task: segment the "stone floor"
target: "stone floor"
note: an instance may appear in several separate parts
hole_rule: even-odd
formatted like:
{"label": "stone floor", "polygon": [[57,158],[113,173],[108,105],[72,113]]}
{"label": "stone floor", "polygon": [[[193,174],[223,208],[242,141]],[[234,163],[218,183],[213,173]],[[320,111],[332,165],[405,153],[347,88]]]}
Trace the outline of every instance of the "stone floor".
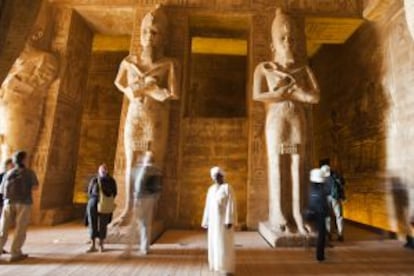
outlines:
{"label": "stone floor", "polygon": [[[30,229],[24,251],[30,254],[30,258],[17,263],[7,263],[7,255],[2,256],[0,262],[0,275],[89,275],[115,275],[215,275],[207,270],[205,233],[194,231],[169,230],[153,245],[151,254],[145,257],[133,256],[130,260],[119,259],[123,245],[108,245],[107,252],[88,254],[84,253],[88,246],[86,229],[79,224],[72,223],[53,227]],[[236,275],[414,275],[414,250],[403,249],[401,241],[385,239],[379,235],[350,225],[347,229],[347,240],[343,243],[335,243],[333,248],[327,248],[327,260],[323,263],[319,263],[314,260],[314,248],[287,248],[271,249],[256,232],[239,232],[236,236],[236,249],[237,254]]]}

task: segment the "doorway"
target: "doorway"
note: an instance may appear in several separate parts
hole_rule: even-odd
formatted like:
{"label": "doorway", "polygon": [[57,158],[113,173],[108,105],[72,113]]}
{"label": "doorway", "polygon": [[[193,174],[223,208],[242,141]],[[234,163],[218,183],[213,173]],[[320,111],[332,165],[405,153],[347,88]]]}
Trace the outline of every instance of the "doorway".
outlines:
{"label": "doorway", "polygon": [[248,148],[248,121],[247,117],[248,65],[247,52],[249,23],[247,18],[239,16],[215,16],[194,16],[190,18],[190,48],[189,61],[186,72],[188,89],[184,96],[184,109],[182,122],[181,143],[181,165],[179,186],[178,218],[177,225],[183,228],[198,228],[202,214],[207,190],[211,182],[209,169],[216,165],[222,167],[226,174],[225,178],[234,189],[236,193],[239,224],[245,224],[246,211]]}
{"label": "doorway", "polygon": [[113,171],[118,137],[120,118],[123,100],[123,94],[119,92],[113,84],[119,65],[122,60],[128,53],[123,51],[95,51],[92,53],[90,66],[88,74],[88,80],[83,107],[82,122],[75,182],[75,188],[73,201],[78,204],[87,202],[87,196],[86,191],[89,180],[97,173],[98,166],[104,162],[112,175]]}

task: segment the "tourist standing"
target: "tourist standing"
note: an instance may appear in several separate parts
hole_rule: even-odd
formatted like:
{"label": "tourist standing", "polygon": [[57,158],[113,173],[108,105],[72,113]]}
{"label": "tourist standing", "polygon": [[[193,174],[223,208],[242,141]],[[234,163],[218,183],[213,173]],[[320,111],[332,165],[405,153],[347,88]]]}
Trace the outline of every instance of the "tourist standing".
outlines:
{"label": "tourist standing", "polygon": [[106,197],[115,198],[117,194],[117,187],[116,182],[113,177],[109,175],[108,170],[105,164],[101,164],[98,170],[98,174],[91,179],[88,188],[88,192],[87,215],[91,245],[87,251],[88,253],[96,251],[96,239],[99,238],[99,251],[104,252],[104,242],[107,232],[107,225],[112,221],[112,214],[111,210],[108,212],[103,212],[98,209],[98,204]]}
{"label": "tourist standing", "polygon": [[25,241],[26,237],[27,228],[30,222],[33,199],[32,198],[32,190],[37,189],[38,185],[38,181],[34,172],[30,169],[26,167],[27,155],[25,151],[18,151],[13,155],[13,159],[14,168],[5,174],[0,186],[0,190],[4,198],[4,204],[0,221],[0,249],[2,250],[7,241],[9,228],[14,224],[15,226],[14,236],[11,247],[11,256],[10,261],[16,261],[24,259],[28,257],[28,255],[22,253],[22,247]]}

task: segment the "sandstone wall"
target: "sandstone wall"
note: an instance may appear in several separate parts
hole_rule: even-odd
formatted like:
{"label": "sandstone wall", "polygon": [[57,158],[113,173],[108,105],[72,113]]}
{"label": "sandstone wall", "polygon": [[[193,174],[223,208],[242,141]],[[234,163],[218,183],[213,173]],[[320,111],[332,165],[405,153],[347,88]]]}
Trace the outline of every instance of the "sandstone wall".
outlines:
{"label": "sandstone wall", "polygon": [[[183,75],[181,100],[171,103],[169,143],[167,151],[165,173],[166,181],[160,204],[159,213],[170,227],[192,227],[198,225],[200,218],[201,202],[207,185],[210,162],[222,162],[224,168],[229,171],[227,180],[237,187],[239,220],[251,228],[256,228],[259,221],[267,219],[267,169],[264,139],[264,109],[262,105],[251,100],[251,78],[254,68],[259,62],[270,59],[270,26],[275,7],[280,5],[297,14],[299,23],[305,14],[324,16],[358,16],[360,12],[360,1],[355,0],[341,1],[313,0],[215,0],[170,0],[166,1],[150,0],[53,0],[54,14],[50,22],[53,26],[51,50],[59,56],[61,64],[59,78],[50,89],[42,132],[33,165],[40,178],[41,188],[36,197],[36,220],[50,224],[59,222],[70,217],[76,172],[83,183],[86,173],[97,170],[92,161],[83,158],[89,154],[81,154],[84,149],[98,151],[97,147],[92,150],[88,144],[83,144],[81,139],[93,133],[95,138],[98,131],[89,125],[84,119],[88,117],[88,103],[92,102],[88,95],[87,80],[92,36],[97,21],[83,18],[93,13],[95,20],[100,19],[108,25],[113,21],[107,19],[117,15],[111,12],[111,6],[138,7],[131,42],[131,53],[139,53],[139,25],[144,14],[157,3],[162,2],[167,5],[167,11],[170,22],[169,42],[166,55],[177,58],[181,62]],[[190,38],[190,18],[196,16],[216,16],[219,22],[232,17],[240,17],[248,23],[248,46],[246,109],[247,118],[223,120],[188,120],[185,116],[185,98],[191,91],[189,84]],[[127,102],[123,100],[122,110],[111,110],[111,123],[120,118],[119,129],[114,168],[114,174],[119,184],[120,195],[117,203],[122,206],[124,173],[123,126]],[[199,138],[206,139],[206,151],[198,156],[211,158],[187,175],[183,169],[196,162],[191,158],[197,158],[197,154],[186,153],[191,146],[193,131],[198,131]],[[210,129],[222,131],[227,140],[221,145]],[[7,33],[7,37],[17,37],[21,30],[16,27]],[[24,10],[9,15],[27,17],[21,16],[31,10],[26,4]],[[193,185],[197,182],[196,193],[188,194],[188,187]],[[195,173],[203,178],[186,180]],[[2,51],[13,49],[5,44]],[[122,25],[123,17],[116,20]],[[95,83],[95,79],[91,76],[90,83]],[[82,115],[86,103],[86,114]],[[192,207],[196,211],[188,214]],[[0,39],[4,43],[3,32]],[[237,137],[234,143],[228,142]],[[117,27],[110,26],[111,31]]]}
{"label": "sandstone wall", "polygon": [[56,9],[53,14],[54,30],[51,46],[51,50],[58,55],[60,66],[58,79],[50,89],[46,105],[46,110],[38,147],[32,165],[39,177],[40,187],[35,199],[35,211],[34,222],[52,225],[72,218],[74,185],[77,164],[80,135],[82,107],[86,85],[90,54],[93,34],[79,15],[70,9]]}
{"label": "sandstone wall", "polygon": [[414,133],[412,129],[413,121],[414,53],[414,42],[408,31],[400,1],[394,1],[398,8],[390,8],[388,14],[384,14],[384,19],[376,22],[366,22],[344,45],[325,47],[312,59],[312,66],[316,72],[322,91],[320,104],[315,110],[314,117],[316,154],[315,165],[318,159],[326,157],[339,160],[339,167],[343,172],[347,181],[347,201],[345,205],[345,217],[362,223],[397,232],[406,232],[406,223],[410,202],[414,202],[413,192],[414,188],[413,182],[414,172],[410,165],[414,156],[414,147],[411,143]]}
{"label": "sandstone wall", "polygon": [[88,200],[85,191],[90,178],[97,173],[97,169],[100,164],[105,163],[112,174],[113,172],[120,117],[123,99],[123,95],[114,85],[114,81],[120,62],[128,54],[124,52],[94,52],[91,57],[91,63],[89,69],[86,93],[83,103],[82,123],[77,167],[76,172],[74,201],[77,203],[84,203]]}
{"label": "sandstone wall", "polygon": [[0,83],[2,83],[10,69],[10,68],[23,49],[24,45],[38,14],[42,0],[2,0],[0,3]]}

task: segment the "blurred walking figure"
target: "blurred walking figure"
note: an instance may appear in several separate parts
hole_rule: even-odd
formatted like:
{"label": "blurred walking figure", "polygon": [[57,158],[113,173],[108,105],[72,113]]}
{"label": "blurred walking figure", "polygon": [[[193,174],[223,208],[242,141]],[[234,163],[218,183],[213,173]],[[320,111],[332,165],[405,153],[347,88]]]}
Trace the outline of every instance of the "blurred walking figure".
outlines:
{"label": "blurred walking figure", "polygon": [[338,241],[344,241],[343,234],[344,225],[343,218],[343,208],[342,204],[345,199],[345,195],[344,188],[345,182],[343,178],[340,174],[335,171],[331,170],[330,165],[324,165],[320,167],[322,172],[326,178],[326,183],[327,201],[329,209],[328,214],[326,218],[326,227],[329,239],[331,239],[332,235],[331,228],[331,211],[335,217],[335,222],[337,233],[337,237]]}
{"label": "blurred walking figure", "polygon": [[319,262],[325,260],[325,251],[326,225],[326,216],[328,215],[328,211],[327,196],[325,187],[324,187],[326,179],[322,170],[318,168],[316,169],[312,169],[310,173],[310,196],[309,201],[308,214],[311,214],[311,219],[315,222],[317,231],[318,231],[316,250],[316,258]]}
{"label": "blurred walking figure", "polygon": [[[96,246],[96,239],[99,238],[99,251],[104,252],[104,242],[107,232],[107,225],[112,221],[112,213],[114,208],[113,201],[117,194],[117,187],[116,182],[113,177],[109,175],[108,170],[105,164],[99,166],[97,175],[92,178],[89,184],[88,189],[87,217],[89,229],[89,233],[91,241],[91,245],[87,252],[88,253],[97,251]],[[105,206],[108,206],[107,199],[111,205],[109,209]],[[108,210],[103,210],[105,208]]]}
{"label": "blurred walking figure", "polygon": [[133,238],[136,237],[136,225],[138,225],[140,240],[140,244],[139,251],[140,255],[148,255],[151,241],[152,225],[155,207],[161,191],[162,185],[162,172],[154,163],[153,153],[150,151],[146,151],[141,161],[133,170],[136,175],[134,184],[133,199],[133,216],[130,228],[130,241],[125,251],[122,255],[122,257],[127,257],[131,256]]}
{"label": "blurred walking figure", "polygon": [[38,189],[38,181],[34,172],[30,169],[26,167],[27,157],[27,153],[23,151],[18,151],[13,155],[13,159],[14,168],[7,172],[0,185],[0,190],[3,195],[4,204],[0,221],[0,251],[1,253],[8,238],[8,231],[13,224],[15,225],[14,236],[11,248],[11,256],[10,261],[16,261],[24,259],[28,257],[28,255],[22,253],[22,247],[26,239],[26,234],[30,219],[33,200],[32,197],[32,190]]}
{"label": "blurred walking figure", "polygon": [[230,185],[224,182],[224,172],[218,167],[212,167],[210,173],[211,177],[214,182],[208,190],[202,223],[202,227],[208,229],[208,260],[210,270],[230,275],[235,272],[234,232],[234,225],[236,221],[236,205],[233,191]]}

